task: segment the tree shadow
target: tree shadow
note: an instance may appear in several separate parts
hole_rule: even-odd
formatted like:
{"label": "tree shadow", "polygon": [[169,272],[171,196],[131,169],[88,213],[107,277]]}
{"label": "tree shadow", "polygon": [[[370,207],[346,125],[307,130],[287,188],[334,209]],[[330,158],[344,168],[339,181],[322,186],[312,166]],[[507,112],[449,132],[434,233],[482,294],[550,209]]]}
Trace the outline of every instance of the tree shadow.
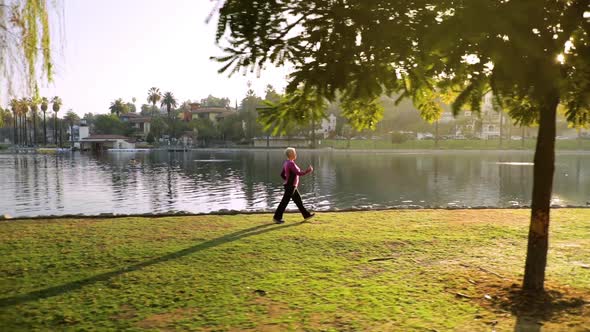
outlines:
{"label": "tree shadow", "polygon": [[505,300],[497,303],[499,307],[510,312],[516,316],[516,323],[513,331],[522,332],[533,332],[540,331],[545,322],[560,320],[564,318],[563,316],[569,314],[583,318],[584,307],[586,303],[584,299],[576,295],[563,293],[556,290],[550,290],[540,293],[526,292],[519,288],[513,287],[506,295]]}
{"label": "tree shadow", "polygon": [[228,243],[252,236],[258,235],[272,231],[284,229],[304,224],[305,220],[300,222],[272,227],[277,224],[264,224],[242,230],[200,243],[194,246],[175,252],[116,270],[100,274],[87,278],[27,293],[0,299],[0,308],[21,304],[26,302],[49,298],[82,288],[88,285],[107,280],[125,273],[137,271],[145,267],[172,260],[220,245]]}

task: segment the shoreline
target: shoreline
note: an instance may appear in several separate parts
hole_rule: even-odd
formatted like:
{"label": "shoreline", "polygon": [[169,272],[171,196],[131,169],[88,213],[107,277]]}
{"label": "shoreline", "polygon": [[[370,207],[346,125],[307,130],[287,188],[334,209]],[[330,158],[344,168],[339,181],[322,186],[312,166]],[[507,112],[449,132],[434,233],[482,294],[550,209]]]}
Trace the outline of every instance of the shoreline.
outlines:
{"label": "shoreline", "polygon": [[[78,219],[108,219],[131,218],[156,218],[179,217],[219,216],[252,215],[259,215],[272,214],[275,210],[260,211],[219,210],[221,211],[197,213],[186,212],[164,213],[121,214],[107,213],[103,213],[95,215],[75,214],[58,215],[6,217],[6,215],[0,215],[0,222],[6,222],[36,220]],[[527,210],[531,208],[530,206],[497,207],[485,206],[463,207],[465,206],[449,207],[432,207],[428,206],[424,207],[411,206],[409,207],[368,208],[355,208],[319,210],[313,211],[320,214],[325,213],[373,212],[408,211],[452,211],[493,210]],[[582,206],[570,205],[564,206],[552,206],[550,210],[585,209],[590,209],[590,205]],[[295,210],[287,210],[285,214],[298,214],[299,212]]]}
{"label": "shoreline", "polygon": [[[446,149],[442,148],[434,149],[416,149],[412,148],[382,149],[344,149],[328,147],[315,149],[309,148],[299,147],[298,150],[312,153],[317,152],[354,153],[391,153],[395,154],[412,153],[431,153],[435,154],[452,153],[496,153],[500,152],[507,153],[535,153],[534,149]],[[182,150],[181,149],[173,150],[166,148],[138,148],[136,152],[129,149],[120,149],[126,151],[119,151],[115,150],[107,151],[107,153],[147,153],[155,151],[169,152],[172,153],[200,151],[205,152],[226,152],[249,151],[257,152],[272,151],[282,151],[285,147],[248,147],[240,148],[224,147],[222,148],[193,148]],[[0,155],[28,155],[33,154],[52,155],[56,153],[49,153],[48,149],[57,152],[57,149],[43,148],[38,148],[46,151],[35,151],[32,149],[26,152],[18,152],[8,149],[0,150]],[[586,149],[556,149],[555,154],[569,154],[573,153],[580,154],[590,154],[590,150]],[[69,153],[72,151],[60,151],[60,153]],[[91,154],[89,151],[83,154]]]}

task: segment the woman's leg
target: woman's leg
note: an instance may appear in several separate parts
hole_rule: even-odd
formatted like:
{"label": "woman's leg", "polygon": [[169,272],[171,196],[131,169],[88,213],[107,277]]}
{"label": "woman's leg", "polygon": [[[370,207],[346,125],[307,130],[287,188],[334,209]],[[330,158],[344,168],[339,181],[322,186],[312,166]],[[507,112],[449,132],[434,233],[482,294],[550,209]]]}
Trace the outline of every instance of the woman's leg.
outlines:
{"label": "woman's leg", "polygon": [[281,201],[278,206],[275,212],[273,219],[278,221],[282,220],[283,216],[283,214],[290,200],[292,195],[295,188],[291,186],[284,186],[285,190],[284,189],[284,194]]}
{"label": "woman's leg", "polygon": [[309,217],[311,214],[304,206],[300,195],[296,187],[291,197],[299,209],[299,210],[303,216],[305,218]]}

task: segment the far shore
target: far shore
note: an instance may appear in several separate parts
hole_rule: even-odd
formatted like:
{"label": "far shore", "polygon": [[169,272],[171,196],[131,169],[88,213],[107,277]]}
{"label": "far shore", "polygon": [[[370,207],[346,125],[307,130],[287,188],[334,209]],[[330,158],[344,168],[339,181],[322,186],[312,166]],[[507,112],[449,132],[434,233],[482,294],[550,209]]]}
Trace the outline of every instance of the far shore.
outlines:
{"label": "far shore", "polygon": [[[348,148],[317,147],[319,148],[297,147],[298,150],[309,152],[314,152],[361,153],[401,153],[399,154],[416,153],[442,154],[449,153],[495,153],[499,152],[508,153],[534,153],[534,149],[484,149],[466,148],[462,149],[456,148],[450,149],[438,148],[440,149],[408,148],[380,148],[374,149]],[[152,148],[122,149],[109,149],[108,152],[135,152],[131,150],[139,150],[136,152],[142,152],[146,150],[153,151],[163,151],[177,152],[200,151],[210,152],[221,151],[281,151],[287,147],[209,147],[197,148],[193,147],[189,148],[173,147],[154,147]],[[12,154],[16,155],[21,154],[42,154],[49,153],[37,150],[58,150],[54,148],[36,147],[38,148],[19,148],[20,152],[16,151],[12,148],[6,149],[0,149],[0,154],[8,155]],[[555,149],[557,154],[569,153],[584,154],[590,154],[590,149]],[[61,148],[66,150],[69,148]]]}
{"label": "far shore", "polygon": [[[302,144],[302,139],[284,140],[279,145],[273,139],[268,147],[265,142],[258,146],[217,141],[209,142],[210,146],[198,147],[194,146],[190,147],[179,145],[153,145],[143,142],[139,142],[135,145],[135,149],[148,149],[158,151],[182,152],[187,150],[194,151],[271,151],[283,149],[290,145],[298,149],[309,151],[317,150],[323,152],[327,151],[342,152],[410,153],[456,152],[460,151],[521,152],[534,152],[537,140],[528,138],[524,140],[489,140],[469,139],[459,140],[453,139],[436,141],[432,140],[411,140],[396,142],[385,139],[318,139],[315,149],[308,145]],[[557,152],[572,152],[581,153],[590,152],[590,139],[556,139],[555,148]],[[38,149],[44,149],[49,153],[59,148],[54,146],[20,147],[16,147],[0,143],[0,153],[13,153],[16,148],[26,153],[34,152]],[[70,142],[64,142],[64,148],[69,149]],[[127,149],[121,149],[120,152],[132,152]],[[306,144],[311,143],[307,140]],[[111,151],[119,151],[115,149]]]}

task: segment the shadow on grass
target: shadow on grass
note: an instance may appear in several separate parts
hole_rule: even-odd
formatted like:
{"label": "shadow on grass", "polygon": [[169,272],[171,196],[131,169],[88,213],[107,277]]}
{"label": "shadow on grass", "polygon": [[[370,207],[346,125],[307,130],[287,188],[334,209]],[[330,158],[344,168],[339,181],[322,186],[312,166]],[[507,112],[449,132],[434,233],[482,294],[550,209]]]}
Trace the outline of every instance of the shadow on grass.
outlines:
{"label": "shadow on grass", "polygon": [[583,298],[553,290],[546,291],[540,294],[534,294],[525,292],[518,288],[512,288],[507,295],[506,301],[498,303],[501,308],[509,311],[517,317],[514,331],[521,332],[535,332],[540,331],[545,322],[560,320],[564,325],[568,323],[563,316],[569,314],[580,317],[584,317],[584,307],[586,303]]}
{"label": "shadow on grass", "polygon": [[129,266],[113,271],[104,273],[80,280],[19,295],[0,299],[0,308],[15,305],[21,304],[26,302],[38,300],[60,295],[68,292],[73,291],[94,283],[104,281],[122,274],[139,270],[145,267],[175,259],[230,242],[276,230],[284,229],[300,225],[306,223],[303,221],[295,223],[273,227],[276,224],[266,224],[257,226],[242,230],[213,239],[209,240],[188,248],[162,256]]}

